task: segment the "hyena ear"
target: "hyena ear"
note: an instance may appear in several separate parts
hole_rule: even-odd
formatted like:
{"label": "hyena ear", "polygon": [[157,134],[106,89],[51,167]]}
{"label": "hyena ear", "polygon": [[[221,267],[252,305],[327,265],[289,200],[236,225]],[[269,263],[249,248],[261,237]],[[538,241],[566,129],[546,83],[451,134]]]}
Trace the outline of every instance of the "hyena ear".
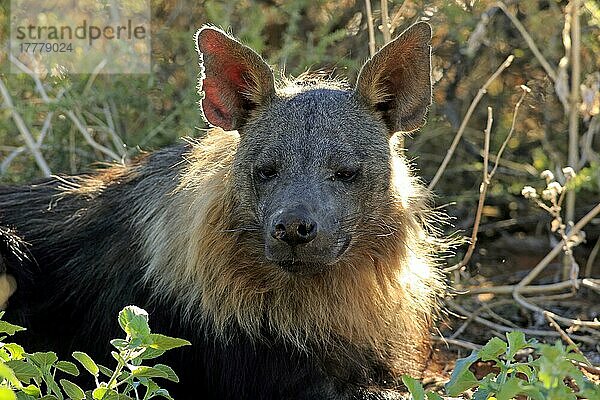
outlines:
{"label": "hyena ear", "polygon": [[202,108],[205,118],[211,125],[220,127],[226,130],[238,129],[245,121],[251,111],[264,104],[268,103],[275,94],[274,77],[270,68],[257,53],[217,28],[205,26],[196,33],[197,50],[201,59],[202,72],[199,89],[204,91],[204,97],[202,101]]}
{"label": "hyena ear", "polygon": [[426,22],[420,22],[413,25],[386,45],[369,60],[364,65],[360,71],[355,90],[358,95],[376,112],[380,113],[392,134],[399,131],[410,132],[422,126],[432,97],[431,72],[431,48],[430,43],[432,35],[431,27]]}

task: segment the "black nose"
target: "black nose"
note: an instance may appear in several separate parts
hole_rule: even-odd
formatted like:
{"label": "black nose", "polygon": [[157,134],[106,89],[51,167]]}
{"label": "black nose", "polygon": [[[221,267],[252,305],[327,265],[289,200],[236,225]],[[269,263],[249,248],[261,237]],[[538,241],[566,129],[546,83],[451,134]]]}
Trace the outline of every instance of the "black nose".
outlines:
{"label": "black nose", "polygon": [[282,212],[274,220],[272,227],[271,236],[274,238],[285,242],[291,246],[294,246],[307,243],[313,240],[317,235],[318,230],[316,222],[305,212],[297,210],[295,211]]}

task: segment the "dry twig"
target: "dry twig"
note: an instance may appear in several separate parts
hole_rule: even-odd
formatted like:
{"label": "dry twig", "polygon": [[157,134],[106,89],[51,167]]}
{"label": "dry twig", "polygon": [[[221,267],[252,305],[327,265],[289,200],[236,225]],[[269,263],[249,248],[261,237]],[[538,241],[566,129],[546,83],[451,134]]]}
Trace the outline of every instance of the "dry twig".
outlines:
{"label": "dry twig", "polygon": [[487,89],[492,82],[507,68],[509,67],[514,59],[514,55],[510,55],[497,69],[488,79],[478,91],[477,94],[471,103],[465,115],[449,149],[442,163],[427,188],[431,190],[435,187],[441,177],[454,153],[458,144],[475,109],[483,96],[487,93]]}
{"label": "dry twig", "polygon": [[365,4],[367,17],[367,22],[369,37],[369,51],[371,58],[375,53],[376,47],[375,38],[375,34],[373,22],[373,18],[370,0],[365,0]]}

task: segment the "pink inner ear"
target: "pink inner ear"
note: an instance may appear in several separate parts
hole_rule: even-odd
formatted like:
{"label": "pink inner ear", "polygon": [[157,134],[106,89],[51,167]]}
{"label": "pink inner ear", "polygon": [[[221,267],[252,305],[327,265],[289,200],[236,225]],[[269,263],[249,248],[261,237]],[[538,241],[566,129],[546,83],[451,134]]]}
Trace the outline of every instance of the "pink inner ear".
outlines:
{"label": "pink inner ear", "polygon": [[239,62],[244,60],[239,58],[229,42],[218,32],[207,30],[201,33],[199,46],[203,54],[205,66],[205,76],[202,87],[205,92],[205,97],[202,103],[204,114],[210,123],[228,130],[233,129],[234,120],[238,111],[243,105],[243,96],[247,89],[248,84],[244,78],[244,74],[248,70],[247,66]]}

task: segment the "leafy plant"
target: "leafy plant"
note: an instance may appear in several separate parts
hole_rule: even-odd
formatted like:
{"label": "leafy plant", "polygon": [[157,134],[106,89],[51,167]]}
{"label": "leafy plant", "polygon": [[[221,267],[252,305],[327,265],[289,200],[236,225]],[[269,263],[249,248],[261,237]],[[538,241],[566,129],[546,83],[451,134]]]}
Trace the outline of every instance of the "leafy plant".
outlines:
{"label": "leafy plant", "polygon": [[[497,338],[493,338],[479,350],[473,351],[470,356],[457,360],[455,367],[450,380],[445,387],[446,394],[455,397],[470,389],[474,390],[472,400],[508,400],[521,395],[534,400],[568,400],[582,398],[593,400],[600,400],[600,387],[588,381],[580,369],[574,365],[573,361],[587,363],[586,359],[571,348],[564,346],[559,340],[554,344],[541,344],[533,340],[526,340],[523,332],[512,332],[506,334],[507,342]],[[402,379],[414,400],[437,400],[442,398],[439,394],[432,392],[425,392],[421,383],[405,375]],[[479,360],[492,363],[497,372],[490,373],[481,379],[477,378],[469,368]],[[530,354],[525,362],[515,360],[516,353],[526,348],[534,348],[537,359]],[[576,390],[571,388],[576,385]]]}
{"label": "leafy plant", "polygon": [[[3,343],[7,336],[0,337],[0,400],[28,400],[32,399],[57,400],[69,399],[84,400],[150,399],[160,396],[171,400],[168,390],[161,388],[155,381],[155,377],[175,382],[179,380],[172,368],[163,364],[157,364],[153,366],[141,365],[145,362],[157,358],[169,350],[190,344],[187,340],[151,333],[148,323],[148,313],[137,306],[127,306],[119,313],[118,322],[126,335],[124,339],[114,339],[110,342],[117,350],[110,353],[118,364],[112,370],[95,362],[90,356],[82,352],[74,352],[73,357],[84,369],[94,377],[95,388],[86,391],[70,380],[62,378],[57,380],[57,374],[79,376],[79,369],[74,362],[59,360],[55,352],[42,352],[28,353],[17,343]],[[11,335],[26,329],[0,320],[0,333]]]}

